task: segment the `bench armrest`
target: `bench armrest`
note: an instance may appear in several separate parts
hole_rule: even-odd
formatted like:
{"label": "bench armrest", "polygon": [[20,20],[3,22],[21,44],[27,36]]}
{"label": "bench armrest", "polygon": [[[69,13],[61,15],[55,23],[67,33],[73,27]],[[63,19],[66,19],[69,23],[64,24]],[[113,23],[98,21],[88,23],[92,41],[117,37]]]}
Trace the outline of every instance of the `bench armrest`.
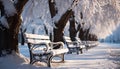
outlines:
{"label": "bench armrest", "polygon": [[53,49],[62,49],[64,45],[64,43],[62,42],[51,42],[49,43],[52,50]]}
{"label": "bench armrest", "polygon": [[68,44],[72,44],[75,45],[80,43],[77,41],[73,41],[71,42],[67,42]]}

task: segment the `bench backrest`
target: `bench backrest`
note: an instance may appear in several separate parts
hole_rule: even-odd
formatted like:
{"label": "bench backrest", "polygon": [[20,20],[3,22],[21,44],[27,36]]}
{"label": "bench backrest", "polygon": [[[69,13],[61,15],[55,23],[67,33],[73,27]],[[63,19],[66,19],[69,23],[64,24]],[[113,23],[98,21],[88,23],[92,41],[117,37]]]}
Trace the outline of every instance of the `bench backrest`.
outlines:
{"label": "bench backrest", "polygon": [[75,39],[77,40],[73,41],[72,41],[70,37],[64,36],[64,38],[67,44],[68,42],[68,44],[71,43],[69,44],[74,43],[75,44],[76,43],[83,44],[81,40],[77,37]]}
{"label": "bench backrest", "polygon": [[81,43],[83,42],[79,39],[81,38],[76,37],[76,40],[80,43]]}
{"label": "bench backrest", "polygon": [[71,37],[64,36],[65,41],[68,42],[72,42],[70,38]]}
{"label": "bench backrest", "polygon": [[35,44],[43,42],[49,43],[50,41],[49,36],[45,35],[32,34],[26,33],[25,34],[25,35],[27,43],[31,43]]}
{"label": "bench backrest", "polygon": [[[64,36],[66,42],[72,42],[71,38],[66,36]],[[77,37],[75,38],[76,40],[77,41],[81,43],[81,40]]]}

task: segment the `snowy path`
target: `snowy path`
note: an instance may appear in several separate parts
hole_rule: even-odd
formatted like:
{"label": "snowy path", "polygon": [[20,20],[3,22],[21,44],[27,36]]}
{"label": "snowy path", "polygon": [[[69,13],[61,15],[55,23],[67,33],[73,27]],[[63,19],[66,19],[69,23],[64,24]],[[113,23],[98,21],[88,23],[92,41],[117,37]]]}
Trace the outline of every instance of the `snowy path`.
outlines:
{"label": "snowy path", "polygon": [[[120,45],[116,46],[118,45],[114,45],[114,47],[107,44],[100,44],[100,45],[96,47],[84,52],[83,54],[77,55],[72,55],[68,54],[70,55],[65,55],[65,63],[60,63],[54,67],[52,68],[71,68],[75,69],[73,68],[80,69],[78,68],[83,69],[114,69],[118,68],[118,69],[120,68],[119,64],[120,64]],[[115,56],[109,56],[114,53],[114,55],[117,55]],[[116,62],[117,64],[114,63]],[[118,51],[119,53],[117,53]],[[117,56],[119,57],[116,57]]]}
{"label": "snowy path", "polygon": [[[109,44],[103,43],[98,46],[93,48],[92,48],[87,51],[84,51],[84,53],[79,55],[73,54],[66,54],[65,57],[65,63],[57,63],[53,64],[52,68],[57,69],[55,68],[66,69],[120,69],[120,44]],[[25,51],[24,54],[26,54]],[[23,53],[23,50],[22,51]]]}
{"label": "snowy path", "polygon": [[[120,69],[120,44],[109,44],[103,43],[99,45],[99,46],[92,48],[87,51],[84,51],[84,53],[79,55],[73,54],[66,54],[65,57],[65,63],[57,63],[53,64],[52,69],[116,69]],[[29,57],[28,49],[27,46],[20,46],[20,51],[23,55],[25,56],[23,56],[22,55],[13,53],[12,55],[8,55],[4,57],[1,57],[0,60],[0,69],[51,69],[51,68],[44,66],[43,65],[41,62],[39,65],[30,65],[28,61],[28,60],[25,59],[27,58],[23,57],[26,56],[27,57]]]}

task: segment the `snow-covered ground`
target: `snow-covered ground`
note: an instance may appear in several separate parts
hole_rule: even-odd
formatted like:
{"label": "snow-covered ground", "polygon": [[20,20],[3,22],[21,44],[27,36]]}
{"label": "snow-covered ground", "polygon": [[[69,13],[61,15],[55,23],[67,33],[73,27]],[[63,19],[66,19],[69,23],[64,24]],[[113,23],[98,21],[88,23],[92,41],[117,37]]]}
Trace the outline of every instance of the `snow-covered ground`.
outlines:
{"label": "snow-covered ground", "polygon": [[[101,43],[96,47],[92,48],[86,51],[85,49],[84,52],[84,53],[79,55],[73,54],[66,54],[65,57],[65,62],[63,63],[54,63],[52,67],[54,69],[120,69],[120,44]],[[3,57],[0,58],[0,69],[51,69],[47,67],[42,65],[42,63],[39,64],[41,65],[30,65],[29,62],[29,54],[28,50],[27,45],[23,46],[18,46],[20,47],[20,51],[22,55],[19,55],[14,53],[11,55],[10,55]]]}

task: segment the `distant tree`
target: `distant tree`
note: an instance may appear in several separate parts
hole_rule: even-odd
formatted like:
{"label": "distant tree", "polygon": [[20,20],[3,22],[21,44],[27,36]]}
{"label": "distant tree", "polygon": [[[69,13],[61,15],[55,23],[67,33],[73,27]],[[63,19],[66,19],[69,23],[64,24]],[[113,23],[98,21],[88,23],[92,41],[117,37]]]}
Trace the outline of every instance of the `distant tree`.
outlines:
{"label": "distant tree", "polygon": [[79,37],[81,40],[85,40],[85,32],[82,27],[79,31]]}
{"label": "distant tree", "polygon": [[[97,41],[98,39],[96,35],[94,34],[92,34],[90,33],[91,25],[90,26],[88,29],[84,29],[83,30],[84,26],[85,23],[83,21],[82,26],[83,26],[82,28],[80,24],[78,25],[77,32],[79,32],[79,35],[78,33],[79,38],[83,41],[89,41],[87,40],[93,41]],[[83,19],[83,13],[82,12],[80,13],[81,17],[79,18]]]}
{"label": "distant tree", "polygon": [[[0,0],[0,4],[1,18],[4,17],[5,17],[4,20],[5,18],[8,24],[8,25],[7,29],[6,26],[4,29],[6,30],[1,30],[0,33],[0,37],[3,37],[1,38],[0,39],[1,39],[0,42],[0,51],[2,52],[2,50],[5,50],[9,55],[12,51],[19,52],[18,49],[18,36],[19,28],[21,24],[21,14],[23,10],[24,5],[26,4],[28,0],[16,0],[18,1],[14,0]],[[8,15],[10,11],[12,11],[12,9],[11,10],[9,9],[8,8],[15,8],[15,11],[13,13],[15,14],[11,15]],[[0,27],[4,26],[5,25],[1,25]],[[3,44],[1,44],[2,43],[3,41]],[[0,54],[2,55],[2,53]],[[8,3],[10,4],[7,4]]]}
{"label": "distant tree", "polygon": [[57,13],[57,8],[55,6],[56,2],[55,4],[55,0],[48,0],[49,2],[49,9],[51,14],[51,18],[53,18]]}
{"label": "distant tree", "polygon": [[81,28],[79,32],[79,38],[83,41],[97,41],[98,39],[96,35],[95,34],[91,34],[90,32],[90,28],[83,30],[83,28]]}
{"label": "distant tree", "polygon": [[[48,0],[50,13],[51,14],[51,18],[53,18],[57,13],[57,8],[55,6],[55,0]],[[50,40],[53,41],[53,36],[51,31],[50,36]]]}
{"label": "distant tree", "polygon": [[69,29],[70,35],[71,40],[74,41],[77,39],[75,38],[77,34],[77,29],[75,27],[75,22],[76,24],[75,20],[74,11],[72,11],[72,13],[69,19],[70,25]]}

